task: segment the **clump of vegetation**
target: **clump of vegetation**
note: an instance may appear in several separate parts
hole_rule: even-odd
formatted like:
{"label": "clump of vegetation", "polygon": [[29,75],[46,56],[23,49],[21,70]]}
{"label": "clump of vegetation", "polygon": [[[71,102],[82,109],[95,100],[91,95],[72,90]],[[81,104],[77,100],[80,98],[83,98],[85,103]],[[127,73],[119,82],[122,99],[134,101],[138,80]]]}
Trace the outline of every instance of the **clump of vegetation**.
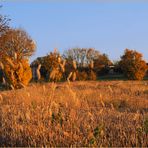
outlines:
{"label": "clump of vegetation", "polygon": [[96,74],[94,70],[94,61],[91,61],[89,65],[88,76],[88,80],[96,80]]}
{"label": "clump of vegetation", "polygon": [[54,81],[55,82],[59,81],[63,78],[63,74],[65,71],[65,60],[62,59],[60,55],[57,51],[53,51],[55,52],[52,52],[44,58],[44,64],[43,64],[48,73],[48,78],[50,81]]}
{"label": "clump of vegetation", "polygon": [[147,117],[144,121],[143,127],[144,129],[144,131],[147,135],[148,133],[148,119]]}
{"label": "clump of vegetation", "polygon": [[78,79],[78,80],[83,81],[87,80],[88,76],[87,72],[83,71],[81,72],[80,70],[77,75]]}
{"label": "clump of vegetation", "polygon": [[142,80],[146,74],[148,68],[145,61],[142,58],[142,54],[134,50],[132,50],[126,49],[124,54],[121,58],[120,65],[126,77],[131,80]]}
{"label": "clump of vegetation", "polygon": [[11,59],[6,59],[7,62],[5,64],[4,71],[6,75],[7,81],[9,83],[12,88],[20,88],[25,86],[28,85],[29,81],[31,80],[32,76],[31,67],[30,69],[29,62],[26,60],[20,60],[20,62],[19,63],[15,61],[12,62]]}
{"label": "clump of vegetation", "polygon": [[67,59],[66,62],[66,66],[65,67],[66,69],[65,74],[67,78],[68,82],[71,81],[75,81],[78,77],[77,73],[78,75],[77,64],[75,60],[71,60]]}
{"label": "clump of vegetation", "polygon": [[11,87],[16,88],[20,88],[23,86],[29,85],[28,84],[32,77],[32,74],[28,59],[34,52],[35,50],[35,44],[31,38],[29,37],[25,31],[18,29],[8,29],[0,38],[0,53],[1,51],[0,60],[4,66],[4,74],[5,72],[7,82]]}
{"label": "clump of vegetation", "polygon": [[113,65],[113,64],[106,54],[99,54],[99,56],[95,59],[94,60],[94,69],[97,74],[98,78],[100,75],[104,75],[108,74],[109,70],[109,66],[112,65]]}
{"label": "clump of vegetation", "polygon": [[88,80],[96,80],[97,77],[95,72],[94,71],[90,71],[89,75],[88,76]]}
{"label": "clump of vegetation", "polygon": [[[96,78],[96,76],[94,68],[94,64],[93,62],[95,58],[96,60],[99,56],[100,55],[98,51],[92,48],[71,48],[73,49],[66,50],[63,55],[63,56],[66,60],[71,66],[67,66],[66,64],[66,71],[72,72],[71,75],[72,75],[72,73],[77,76],[77,80],[95,80]],[[75,69],[72,62],[73,61],[75,61],[76,65],[77,65]]]}

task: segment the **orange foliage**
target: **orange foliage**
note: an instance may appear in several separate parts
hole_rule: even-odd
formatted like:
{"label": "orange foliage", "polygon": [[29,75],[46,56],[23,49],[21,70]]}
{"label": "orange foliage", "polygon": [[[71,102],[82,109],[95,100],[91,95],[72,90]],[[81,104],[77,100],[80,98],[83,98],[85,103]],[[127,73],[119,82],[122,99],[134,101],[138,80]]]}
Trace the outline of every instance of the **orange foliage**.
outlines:
{"label": "orange foliage", "polygon": [[135,80],[142,80],[145,75],[148,68],[147,67],[146,63],[142,58],[142,54],[134,50],[132,50],[126,49],[124,54],[121,58],[120,64],[121,68],[123,71],[125,75],[128,79]]}
{"label": "orange foliage", "polygon": [[52,53],[52,52],[44,58],[43,65],[47,71],[48,73],[49,78],[48,79],[52,81],[59,81],[63,78],[63,74],[65,71],[65,61],[63,60],[62,59],[59,53],[55,52]]}
{"label": "orange foliage", "polygon": [[32,77],[32,74],[31,69],[27,60],[21,60],[20,62],[14,61],[13,61],[6,59],[5,68],[4,66],[4,71],[7,77],[7,81],[12,87],[16,88],[20,88],[25,86],[28,85],[28,84]]}
{"label": "orange foliage", "polygon": [[19,88],[23,87],[28,84],[31,78],[32,78],[32,74],[31,69],[29,65],[28,58],[34,53],[35,49],[35,44],[34,42],[28,35],[25,31],[18,29],[10,29],[0,36],[0,60],[3,64],[4,66],[4,70],[6,77],[7,83],[13,88]]}

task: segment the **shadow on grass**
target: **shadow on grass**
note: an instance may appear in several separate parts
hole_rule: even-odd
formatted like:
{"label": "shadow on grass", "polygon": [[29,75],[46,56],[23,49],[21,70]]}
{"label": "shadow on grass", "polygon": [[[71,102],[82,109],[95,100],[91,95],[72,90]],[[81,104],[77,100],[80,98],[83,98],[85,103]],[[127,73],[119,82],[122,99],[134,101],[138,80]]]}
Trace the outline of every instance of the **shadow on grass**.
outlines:
{"label": "shadow on grass", "polygon": [[126,80],[124,81],[129,80],[123,76],[125,75],[106,75],[98,77],[98,79],[96,80],[101,81],[99,80],[103,81],[107,81],[118,80],[116,81],[121,80]]}
{"label": "shadow on grass", "polygon": [[[97,81],[113,81],[111,80],[116,81],[121,80],[125,81],[129,81],[128,80],[124,75],[106,75],[98,77]],[[146,76],[146,78],[145,76],[143,80],[145,80],[143,81],[148,80],[148,76]]]}

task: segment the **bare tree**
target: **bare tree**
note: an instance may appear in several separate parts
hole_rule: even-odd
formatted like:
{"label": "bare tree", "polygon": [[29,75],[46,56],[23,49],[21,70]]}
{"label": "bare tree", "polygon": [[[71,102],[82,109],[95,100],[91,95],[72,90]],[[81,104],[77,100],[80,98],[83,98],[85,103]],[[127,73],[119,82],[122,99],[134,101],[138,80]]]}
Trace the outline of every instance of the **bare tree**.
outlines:
{"label": "bare tree", "polygon": [[[9,23],[10,19],[7,18],[7,17],[0,14],[0,36],[5,32],[7,32],[5,31],[9,29]],[[0,8],[2,7],[1,5]]]}
{"label": "bare tree", "polygon": [[99,57],[99,52],[96,50],[92,48],[74,48],[64,51],[63,57],[67,60],[73,61],[74,60],[75,60],[79,68],[80,67],[88,66],[88,65],[92,60],[97,59],[98,55]]}

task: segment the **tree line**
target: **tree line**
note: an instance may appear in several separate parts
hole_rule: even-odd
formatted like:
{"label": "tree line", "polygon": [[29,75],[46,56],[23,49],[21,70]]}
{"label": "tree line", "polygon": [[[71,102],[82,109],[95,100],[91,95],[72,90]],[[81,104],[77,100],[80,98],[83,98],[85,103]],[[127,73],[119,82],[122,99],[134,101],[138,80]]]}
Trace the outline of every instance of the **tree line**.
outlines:
{"label": "tree line", "polygon": [[[100,76],[108,74],[111,69],[113,69],[116,74],[124,74],[125,77],[130,80],[142,80],[146,74],[147,72],[148,66],[146,62],[142,59],[142,54],[134,50],[125,49],[124,53],[121,57],[120,61],[114,63],[110,60],[106,54],[101,54],[99,51],[92,48],[73,48],[65,51],[62,55],[55,50],[56,51],[51,52],[45,56],[41,57],[39,57],[31,63],[31,67],[37,68],[39,66],[37,65],[42,65],[40,70],[42,79],[43,78],[47,81],[54,81],[67,80],[67,79],[72,81],[77,80],[95,80]],[[38,79],[36,75],[36,80]],[[63,65],[63,69],[62,71],[62,67]]]}
{"label": "tree line", "polygon": [[106,54],[101,54],[98,50],[91,48],[74,48],[66,50],[61,55],[56,49],[43,57],[39,57],[29,64],[29,58],[35,53],[36,45],[33,39],[29,36],[25,30],[12,28],[9,24],[10,20],[7,17],[0,15],[0,81],[5,82],[9,87],[14,89],[17,88],[21,88],[27,85],[32,80],[32,76],[35,81],[40,81],[42,78],[45,81],[54,81],[54,82],[64,80],[72,81],[79,80],[95,80],[101,75],[107,74],[111,67],[114,67],[114,70],[119,73],[123,73],[128,79],[133,80],[142,80],[146,74],[147,70],[148,70],[148,66],[144,60],[142,54],[134,50],[126,49],[124,53],[119,62],[113,63],[111,61]]}

